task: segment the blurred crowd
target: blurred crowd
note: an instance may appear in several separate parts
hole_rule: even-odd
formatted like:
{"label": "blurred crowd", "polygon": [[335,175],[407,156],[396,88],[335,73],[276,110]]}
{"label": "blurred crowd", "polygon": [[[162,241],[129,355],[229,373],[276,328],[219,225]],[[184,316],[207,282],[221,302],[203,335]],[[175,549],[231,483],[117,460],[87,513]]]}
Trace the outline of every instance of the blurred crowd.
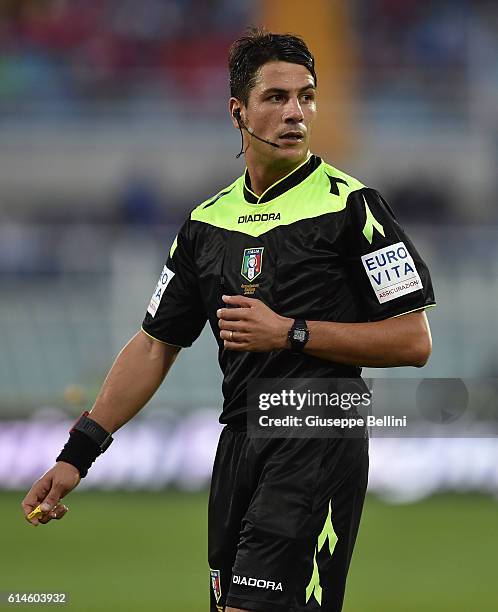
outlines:
{"label": "blurred crowd", "polygon": [[0,5],[0,104],[22,110],[79,112],[87,103],[139,101],[144,97],[187,100],[208,97],[214,89],[226,90],[226,65],[227,49],[234,37],[249,21],[249,0],[148,0],[144,2],[129,0],[1,0]]}
{"label": "blurred crowd", "polygon": [[[358,41],[363,69],[361,81],[366,95],[375,96],[384,101],[389,98],[407,104],[443,105],[448,113],[461,112],[467,100],[468,89],[473,83],[473,71],[477,63],[498,67],[498,14],[495,3],[488,0],[356,0],[356,20],[360,27]],[[488,78],[498,81],[498,71],[488,73]]]}
{"label": "blurred crowd", "polygon": [[[105,120],[131,117],[163,120],[165,111],[174,119],[194,117],[202,109],[203,115],[226,121],[227,73],[227,52],[230,42],[250,24],[258,21],[257,2],[247,0],[35,0],[0,0],[0,126],[29,125],[29,120],[94,118],[96,114]],[[498,12],[491,0],[352,0],[349,4],[358,72],[354,77],[359,89],[357,99],[367,118],[368,126],[379,124],[382,131],[406,126],[408,116],[412,121],[415,135],[444,125],[457,132],[472,122],[472,113],[485,113],[486,81],[491,81],[495,96],[498,89]],[[85,217],[84,221],[107,221],[132,225],[178,222],[174,206],[165,207],[163,193],[145,171],[142,175],[125,176],[112,205],[102,207],[98,218]],[[439,186],[436,172],[434,178],[411,176],[409,182],[393,182],[387,195],[397,213],[406,221],[446,222],[453,205],[451,192]],[[72,221],[79,214],[93,214],[76,205],[56,212],[41,209],[35,201],[31,219],[36,223],[41,214],[44,221]],[[491,95],[488,112],[496,119],[496,106]],[[458,211],[453,210],[452,222],[458,222]],[[486,125],[497,125],[493,118]]]}
{"label": "blurred crowd", "polygon": [[[245,0],[148,0],[141,2],[130,0],[0,0],[0,104],[7,108],[41,111],[76,112],[100,102],[139,103],[148,98],[183,107],[192,100],[208,102],[227,92],[226,55],[228,45],[247,25],[254,22],[257,3]],[[471,33],[488,42],[489,61],[498,56],[496,5],[488,0],[354,0],[351,6],[361,70],[361,87],[366,95],[387,105],[389,101],[423,105],[444,104],[454,113],[465,103],[465,93],[473,61],[469,48]]]}

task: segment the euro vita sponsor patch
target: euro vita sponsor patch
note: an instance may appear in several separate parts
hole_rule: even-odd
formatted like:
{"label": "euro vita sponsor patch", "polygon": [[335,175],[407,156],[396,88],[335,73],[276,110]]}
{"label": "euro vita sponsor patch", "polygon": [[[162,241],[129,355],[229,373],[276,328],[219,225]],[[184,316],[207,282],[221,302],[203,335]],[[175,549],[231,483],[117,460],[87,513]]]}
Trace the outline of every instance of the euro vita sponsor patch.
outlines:
{"label": "euro vita sponsor patch", "polygon": [[146,311],[154,317],[160,304],[163,295],[165,290],[175,274],[165,265],[163,269],[152,296],[148,307]]}
{"label": "euro vita sponsor patch", "polygon": [[361,257],[363,265],[379,303],[384,303],[424,288],[414,262],[403,241],[397,243],[377,250]]}

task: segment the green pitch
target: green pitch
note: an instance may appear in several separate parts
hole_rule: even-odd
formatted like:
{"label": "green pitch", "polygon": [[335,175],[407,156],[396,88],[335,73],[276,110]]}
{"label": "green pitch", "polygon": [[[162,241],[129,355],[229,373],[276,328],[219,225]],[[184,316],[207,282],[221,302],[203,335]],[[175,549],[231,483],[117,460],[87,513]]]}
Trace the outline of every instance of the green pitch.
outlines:
{"label": "green pitch", "polygon": [[[45,592],[68,592],[70,603],[62,609],[83,611],[152,612],[207,612],[209,577],[206,556],[206,520],[207,496],[175,493],[73,493],[66,499],[71,511],[62,521],[34,528],[24,522],[19,504],[24,493],[0,493],[0,591]],[[496,569],[498,560],[497,503],[490,498],[467,496],[442,496],[408,506],[388,506],[372,498],[368,499],[350,574],[345,612],[491,612],[497,610],[498,592]],[[23,605],[22,609],[39,609],[48,607]]]}

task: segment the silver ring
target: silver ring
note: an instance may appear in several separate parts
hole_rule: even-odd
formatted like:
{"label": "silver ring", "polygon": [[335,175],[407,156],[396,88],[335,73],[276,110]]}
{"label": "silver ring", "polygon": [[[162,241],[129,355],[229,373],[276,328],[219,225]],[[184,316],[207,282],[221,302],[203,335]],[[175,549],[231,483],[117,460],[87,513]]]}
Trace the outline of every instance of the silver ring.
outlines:
{"label": "silver ring", "polygon": [[230,341],[233,341],[233,332],[231,329],[230,334]]}

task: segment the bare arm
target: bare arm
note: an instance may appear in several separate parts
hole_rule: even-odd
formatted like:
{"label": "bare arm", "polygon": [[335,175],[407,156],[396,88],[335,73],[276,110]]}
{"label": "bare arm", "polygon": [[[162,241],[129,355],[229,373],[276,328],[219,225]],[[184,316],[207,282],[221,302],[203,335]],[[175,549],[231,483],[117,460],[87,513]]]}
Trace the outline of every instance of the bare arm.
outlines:
{"label": "bare arm", "polygon": [[424,366],[431,354],[432,344],[430,330],[425,312],[416,312],[376,322],[358,323],[336,323],[317,321],[309,321],[310,338],[305,347],[305,353],[324,359],[344,364],[367,367]]}
{"label": "bare arm", "polygon": [[120,352],[108,374],[90,412],[89,416],[109,432],[114,432],[137,414],[156,392],[176,358],[180,349],[153,339],[142,331],[139,331]]}
{"label": "bare arm", "polygon": [[[179,352],[179,348],[157,341],[140,330],[128,343],[119,354],[108,374],[90,413],[91,418],[100,424],[103,428],[112,433],[137,414],[153,395],[164,379]],[[28,519],[32,525],[45,524],[54,519],[62,519],[69,508],[59,502],[80,483],[80,473],[76,467],[64,461],[59,461],[38,480],[33,485],[21,504],[25,518],[40,504],[43,512],[42,518]]]}
{"label": "bare arm", "polygon": [[[420,311],[376,322],[356,323],[341,323],[321,321],[307,321],[311,336],[305,347],[305,353],[323,359],[338,363],[368,367],[423,366],[430,356],[432,343],[427,318],[424,311]],[[220,334],[226,348],[230,350],[263,352],[291,347],[286,336],[293,322],[291,318],[280,316],[259,300],[240,296],[223,296],[224,301],[228,304],[239,308],[223,308],[218,311]]]}

